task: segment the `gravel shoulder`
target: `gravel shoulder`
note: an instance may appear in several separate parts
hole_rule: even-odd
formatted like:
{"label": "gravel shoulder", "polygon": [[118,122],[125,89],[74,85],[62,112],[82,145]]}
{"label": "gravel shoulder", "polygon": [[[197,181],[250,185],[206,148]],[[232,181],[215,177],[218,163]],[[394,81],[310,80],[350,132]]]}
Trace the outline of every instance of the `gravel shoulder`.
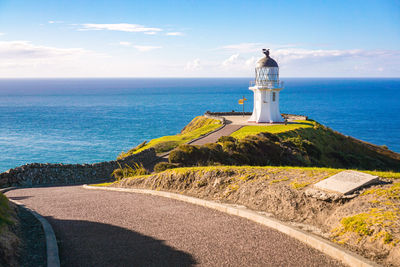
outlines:
{"label": "gravel shoulder", "polygon": [[33,214],[26,210],[21,207],[18,207],[18,213],[19,223],[18,236],[21,241],[19,255],[19,266],[43,267],[47,266],[46,253],[46,247],[45,238],[42,226],[40,222],[35,218]]}

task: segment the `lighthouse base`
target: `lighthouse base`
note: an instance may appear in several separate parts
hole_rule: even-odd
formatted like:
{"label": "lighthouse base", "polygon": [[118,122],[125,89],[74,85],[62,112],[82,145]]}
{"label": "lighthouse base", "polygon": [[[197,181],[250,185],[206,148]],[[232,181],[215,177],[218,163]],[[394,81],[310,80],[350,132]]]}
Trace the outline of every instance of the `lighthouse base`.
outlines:
{"label": "lighthouse base", "polygon": [[279,106],[279,93],[280,89],[268,90],[251,87],[249,89],[254,92],[254,105],[253,112],[251,116],[247,122],[264,123],[275,123],[284,122],[284,120],[280,113]]}
{"label": "lighthouse base", "polygon": [[284,121],[284,120],[281,115],[275,116],[273,117],[275,118],[257,118],[257,114],[254,114],[249,118],[248,122],[251,123],[283,123]]}

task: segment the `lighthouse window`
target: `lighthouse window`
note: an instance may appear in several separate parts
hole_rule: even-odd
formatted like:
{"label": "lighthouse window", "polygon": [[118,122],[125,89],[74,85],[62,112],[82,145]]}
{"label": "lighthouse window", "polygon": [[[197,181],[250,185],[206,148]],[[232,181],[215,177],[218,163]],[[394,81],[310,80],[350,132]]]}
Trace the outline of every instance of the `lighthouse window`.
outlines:
{"label": "lighthouse window", "polygon": [[275,102],[276,98],[276,94],[274,91],[272,97],[273,98],[272,101]]}

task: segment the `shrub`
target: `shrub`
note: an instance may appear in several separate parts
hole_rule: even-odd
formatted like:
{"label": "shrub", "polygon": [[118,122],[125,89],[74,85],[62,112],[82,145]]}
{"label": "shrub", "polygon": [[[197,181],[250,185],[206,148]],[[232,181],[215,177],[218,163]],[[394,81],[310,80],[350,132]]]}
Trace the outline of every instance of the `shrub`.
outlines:
{"label": "shrub", "polygon": [[227,158],[223,151],[222,146],[218,144],[210,143],[211,144],[206,144],[202,146],[182,145],[170,153],[169,158],[169,163],[179,163],[184,166],[188,166],[199,165],[199,166],[206,165],[213,165],[216,163],[223,163],[228,162],[223,158]]}
{"label": "shrub", "polygon": [[302,144],[303,147],[309,155],[317,159],[320,159],[322,154],[320,149],[311,142],[307,140],[305,140]]}
{"label": "shrub", "polygon": [[227,141],[231,142],[235,142],[236,140],[237,139],[231,136],[223,136],[219,138],[217,142],[221,142],[222,143]]}
{"label": "shrub", "polygon": [[118,163],[119,167],[112,172],[111,176],[113,177],[118,181],[122,179],[123,178],[131,177],[141,175],[145,175],[150,173],[143,167],[142,163],[134,163],[132,167],[127,164],[125,164],[125,168],[121,168],[123,167]]}
{"label": "shrub", "polygon": [[160,172],[164,171],[168,169],[176,168],[180,166],[181,165],[177,164],[166,162],[161,162],[157,163],[154,167],[154,171],[156,172]]}
{"label": "shrub", "polygon": [[223,141],[222,143],[222,147],[224,151],[229,153],[235,151],[236,149],[236,143],[232,141]]}
{"label": "shrub", "polygon": [[196,165],[198,157],[199,152],[197,147],[192,145],[184,144],[185,145],[180,145],[177,149],[173,150],[169,155],[169,162],[172,163],[180,163],[186,166]]}
{"label": "shrub", "polygon": [[12,224],[13,222],[10,218],[10,209],[8,200],[4,194],[0,193],[0,232],[4,225]]}

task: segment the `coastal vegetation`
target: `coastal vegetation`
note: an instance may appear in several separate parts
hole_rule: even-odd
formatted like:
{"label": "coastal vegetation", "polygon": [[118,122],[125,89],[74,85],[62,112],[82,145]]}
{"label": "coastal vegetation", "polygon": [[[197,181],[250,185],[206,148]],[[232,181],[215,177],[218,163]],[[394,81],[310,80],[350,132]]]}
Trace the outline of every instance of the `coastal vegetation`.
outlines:
{"label": "coastal vegetation", "polygon": [[126,164],[125,164],[123,168],[118,162],[119,167],[112,172],[111,176],[115,178],[117,181],[123,178],[131,177],[140,175],[144,175],[149,174],[149,170],[145,169],[142,163],[134,163],[133,166]]}
{"label": "coastal vegetation", "polygon": [[207,118],[203,116],[198,116],[193,119],[187,126],[185,126],[179,134],[170,136],[165,136],[151,140],[150,142],[144,142],[126,152],[121,152],[117,159],[121,159],[133,154],[135,154],[149,148],[155,148],[157,153],[162,153],[167,152],[175,148],[181,144],[183,144],[206,134],[220,127],[221,127],[221,122],[218,120]]}
{"label": "coastal vegetation", "polygon": [[6,225],[9,225],[13,223],[12,219],[11,218],[11,210],[10,208],[8,199],[3,195],[5,194],[0,193],[0,234]]}
{"label": "coastal vegetation", "polygon": [[382,147],[366,143],[339,133],[314,121],[307,121],[299,128],[286,131],[283,124],[281,129],[276,128],[277,133],[264,132],[269,126],[259,127],[258,132],[252,128],[243,131],[238,134],[234,133],[230,136],[220,138],[217,143],[196,146],[185,144],[181,145],[171,152],[169,156],[169,162],[178,166],[234,165],[275,166],[309,166],[339,168],[367,170],[400,171],[400,155]]}
{"label": "coastal vegetation", "polygon": [[19,239],[15,232],[15,225],[17,220],[16,213],[14,209],[4,194],[0,193],[0,266],[18,266],[18,247],[20,243]]}

